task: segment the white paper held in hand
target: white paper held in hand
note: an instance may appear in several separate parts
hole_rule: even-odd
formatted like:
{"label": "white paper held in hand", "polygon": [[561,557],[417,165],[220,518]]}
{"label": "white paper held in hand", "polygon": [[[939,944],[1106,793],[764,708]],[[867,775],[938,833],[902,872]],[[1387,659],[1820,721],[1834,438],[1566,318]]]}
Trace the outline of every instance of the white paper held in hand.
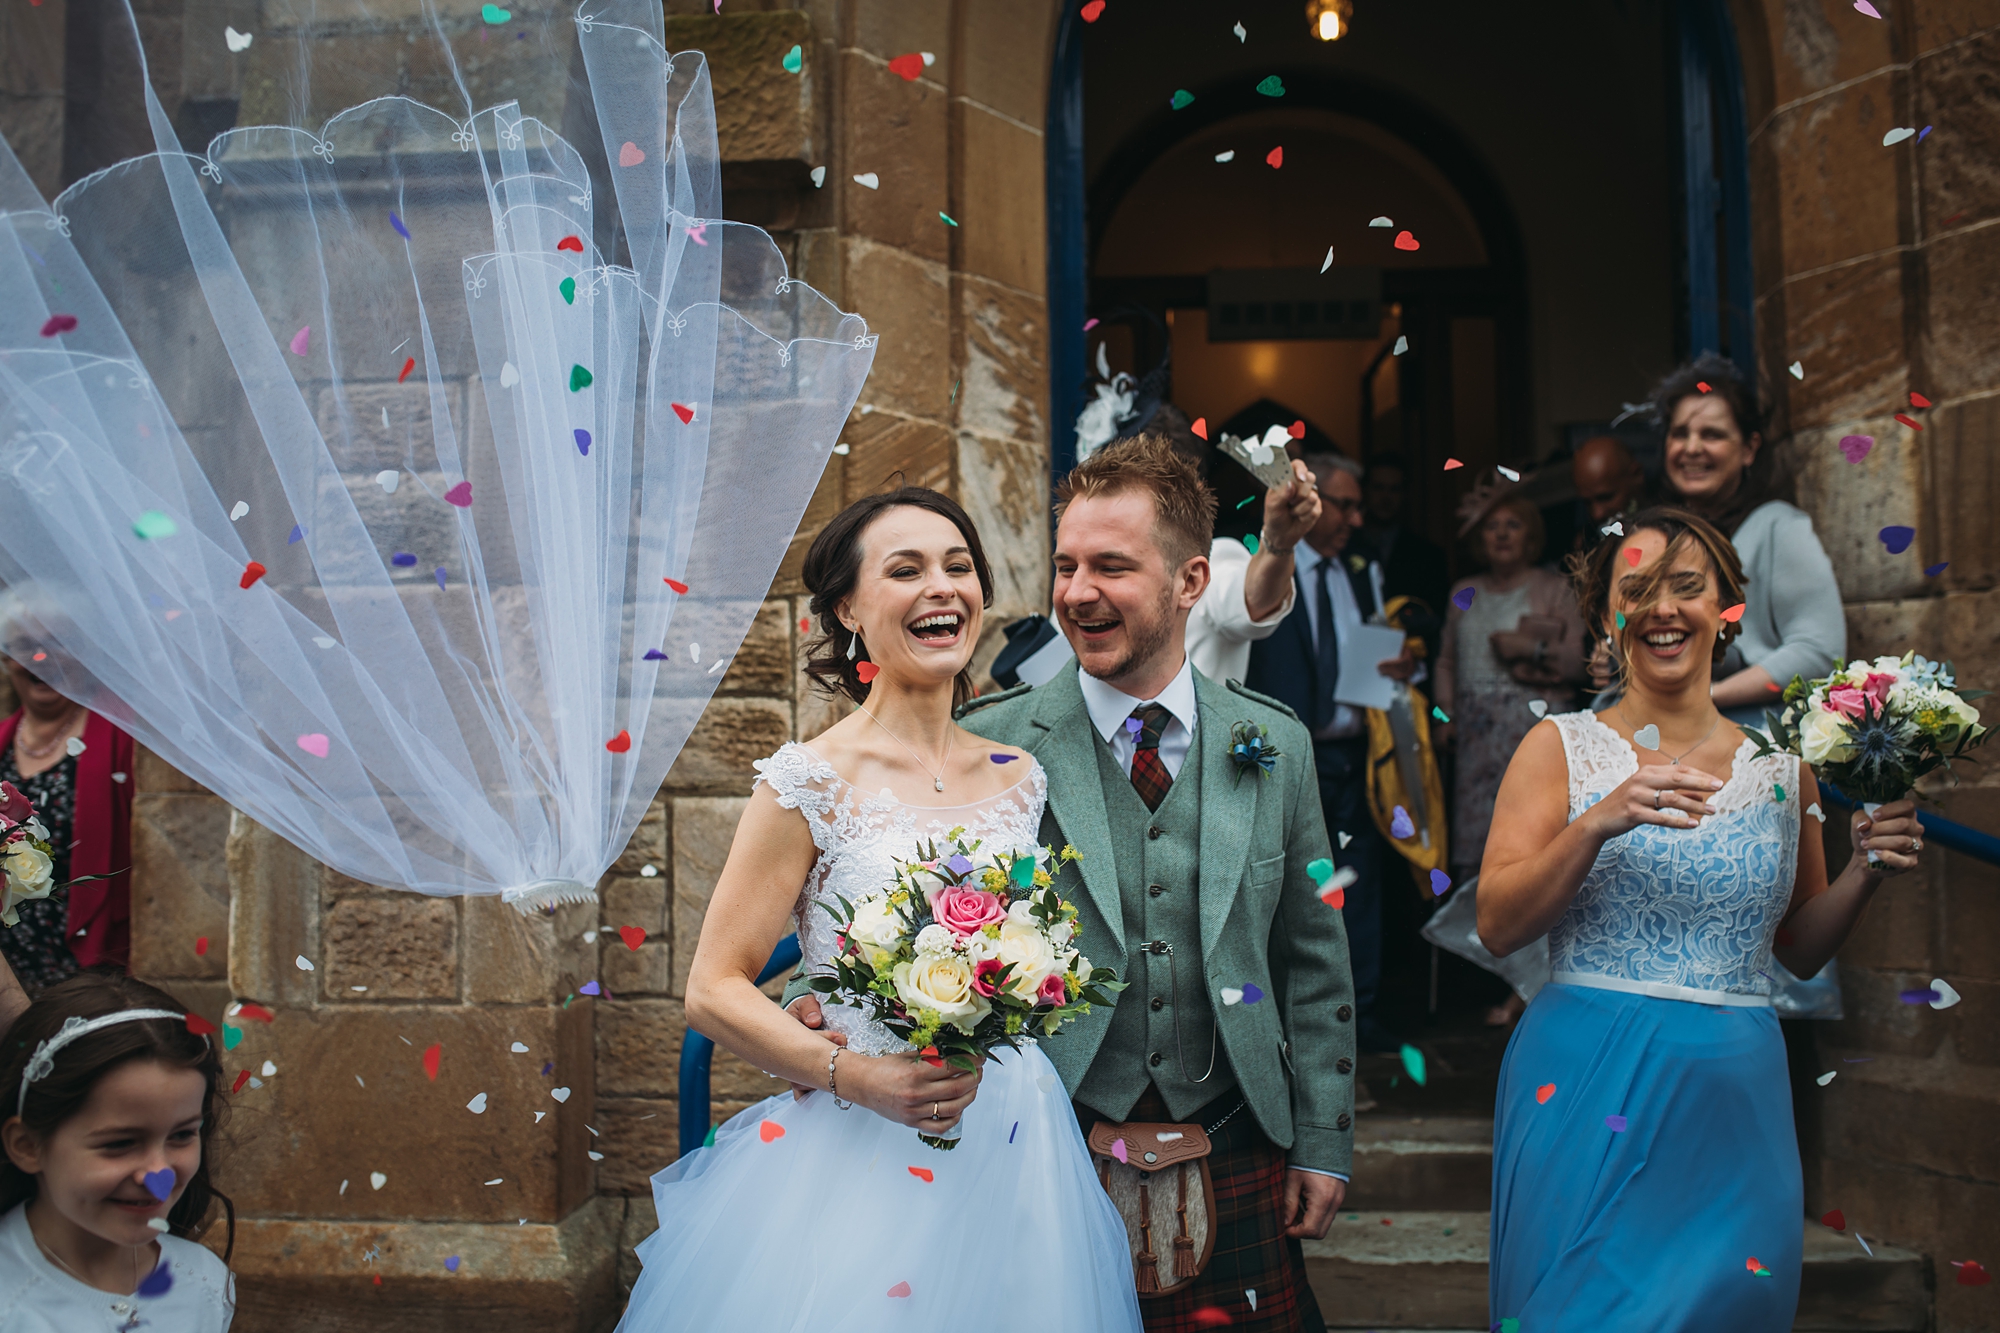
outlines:
{"label": "white paper held in hand", "polygon": [[1380,674],[1379,663],[1400,657],[1405,643],[1405,632],[1392,627],[1366,624],[1341,632],[1339,639],[1339,674],[1334,693],[1336,702],[1367,709],[1387,710],[1394,701],[1396,682]]}

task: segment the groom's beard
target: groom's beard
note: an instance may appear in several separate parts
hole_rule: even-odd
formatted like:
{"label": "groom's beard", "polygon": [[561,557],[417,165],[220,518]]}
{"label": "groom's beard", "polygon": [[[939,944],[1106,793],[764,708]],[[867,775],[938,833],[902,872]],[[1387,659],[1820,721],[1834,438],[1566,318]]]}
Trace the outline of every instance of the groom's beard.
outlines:
{"label": "groom's beard", "polygon": [[[1127,677],[1138,667],[1160,652],[1171,640],[1174,629],[1175,596],[1169,588],[1152,609],[1153,614],[1145,620],[1136,620],[1128,616],[1122,619],[1128,638],[1128,648],[1108,670],[1098,671],[1085,668],[1093,677],[1112,683]],[[1072,619],[1089,620],[1090,616],[1084,615]]]}

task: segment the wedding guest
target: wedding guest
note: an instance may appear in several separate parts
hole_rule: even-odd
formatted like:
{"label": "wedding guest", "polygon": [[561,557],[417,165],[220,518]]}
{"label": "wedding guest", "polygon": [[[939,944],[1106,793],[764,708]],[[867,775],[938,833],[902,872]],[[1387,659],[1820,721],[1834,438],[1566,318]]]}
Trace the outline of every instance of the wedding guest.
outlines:
{"label": "wedding guest", "polygon": [[1671,373],[1656,389],[1651,402],[1666,430],[1665,483],[1672,500],[1709,521],[1731,540],[1744,569],[1746,609],[1740,623],[1740,670],[1734,659],[1718,668],[1714,702],[1736,721],[1762,727],[1764,712],[1796,674],[1811,679],[1845,657],[1845,619],[1841,595],[1830,562],[1808,516],[1789,502],[1789,488],[1762,436],[1766,417],[1755,390],[1731,362],[1711,352]]}
{"label": "wedding guest", "polygon": [[1597,536],[1595,529],[1634,511],[1642,506],[1645,486],[1643,469],[1624,443],[1616,436],[1606,435],[1591,438],[1579,446],[1571,462],[1571,478],[1578,498],[1586,507],[1593,529],[1583,536],[1582,546],[1594,546]]}
{"label": "wedding guest", "polygon": [[1254,554],[1242,539],[1215,536],[1210,549],[1210,582],[1190,614],[1187,627],[1186,651],[1194,667],[1215,681],[1243,680],[1248,670],[1252,644],[1269,636],[1294,609],[1294,547],[1319,520],[1321,504],[1315,479],[1302,462],[1293,459],[1293,482],[1266,489],[1262,503],[1263,525]]}
{"label": "wedding guest", "polygon": [[1366,516],[1360,536],[1382,566],[1385,597],[1413,596],[1421,600],[1434,615],[1441,614],[1449,580],[1447,558],[1443,549],[1410,527],[1406,518],[1406,466],[1400,454],[1389,453],[1372,456],[1365,465],[1363,483]]}
{"label": "wedding guest", "polygon": [[[50,834],[56,888],[48,897],[20,904],[18,926],[0,930],[0,949],[30,996],[84,968],[128,966],[134,740],[109,720],[57,692],[36,671],[61,653],[42,628],[54,614],[26,590],[15,588],[0,596],[0,661],[20,706],[0,722],[0,779],[13,783],[28,799]],[[78,885],[68,881],[88,876],[107,876]]]}

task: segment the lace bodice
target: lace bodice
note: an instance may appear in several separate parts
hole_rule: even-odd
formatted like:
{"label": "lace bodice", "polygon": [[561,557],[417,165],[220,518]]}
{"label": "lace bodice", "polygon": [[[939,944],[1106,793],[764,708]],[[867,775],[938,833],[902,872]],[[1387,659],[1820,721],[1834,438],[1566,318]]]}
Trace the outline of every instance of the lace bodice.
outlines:
{"label": "lace bodice", "polygon": [[[899,801],[888,788],[869,798],[840,778],[834,768],[806,745],[790,741],[768,759],[756,762],[757,784],[769,784],[784,808],[798,810],[807,822],[819,855],[804,885],[796,911],[804,966],[823,973],[835,950],[833,918],[817,904],[843,897],[850,901],[888,884],[894,876],[893,860],[913,857],[918,840],[940,836],[960,825],[994,851],[1025,852],[1036,847],[1046,796],[1046,774],[1034,759],[1019,760],[1027,770],[1011,788],[981,802],[956,806],[912,806]],[[873,1056],[907,1048],[901,1040],[851,1007],[824,1004],[827,1026],[848,1036],[850,1049]]]}
{"label": "lace bodice", "polygon": [[[1694,831],[1645,824],[1605,843],[1570,907],[1548,935],[1553,980],[1600,977],[1619,988],[1713,1003],[1757,1004],[1775,988],[1769,973],[1771,945],[1793,889],[1800,832],[1799,759],[1785,755],[1755,756],[1747,738],[1735,753],[1731,778],[1708,802],[1718,810]],[[1638,755],[1626,740],[1588,711],[1555,716],[1568,763],[1568,816],[1573,820],[1637,771]]]}

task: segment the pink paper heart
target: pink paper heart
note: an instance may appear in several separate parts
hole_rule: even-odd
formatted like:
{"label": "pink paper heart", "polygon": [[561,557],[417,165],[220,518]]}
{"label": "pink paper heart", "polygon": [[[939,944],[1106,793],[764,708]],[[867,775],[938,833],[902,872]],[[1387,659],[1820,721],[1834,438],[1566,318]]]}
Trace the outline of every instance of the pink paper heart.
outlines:
{"label": "pink paper heart", "polygon": [[887,1295],[892,1298],[907,1298],[913,1293],[908,1281],[902,1281],[887,1291]]}
{"label": "pink paper heart", "polygon": [[1129,1164],[1125,1140],[1121,1137],[1115,1140],[1111,1146],[1112,1155],[1122,1164]]}
{"label": "pink paper heart", "polygon": [[1840,450],[1850,463],[1857,464],[1863,460],[1873,448],[1875,442],[1873,437],[1866,435],[1849,435],[1842,438],[1839,443]]}
{"label": "pink paper heart", "polygon": [[296,743],[301,749],[321,759],[327,758],[329,751],[329,739],[324,733],[311,733],[298,736]]}
{"label": "pink paper heart", "polygon": [[306,355],[309,349],[311,332],[310,325],[305,325],[292,338],[289,345],[293,354],[300,356]]}
{"label": "pink paper heart", "polygon": [[472,490],[469,481],[462,481],[445,492],[444,497],[448,504],[461,508],[470,508],[472,501]]}
{"label": "pink paper heart", "polygon": [[646,160],[646,154],[634,142],[628,141],[621,146],[619,153],[619,166],[628,168],[638,166]]}

